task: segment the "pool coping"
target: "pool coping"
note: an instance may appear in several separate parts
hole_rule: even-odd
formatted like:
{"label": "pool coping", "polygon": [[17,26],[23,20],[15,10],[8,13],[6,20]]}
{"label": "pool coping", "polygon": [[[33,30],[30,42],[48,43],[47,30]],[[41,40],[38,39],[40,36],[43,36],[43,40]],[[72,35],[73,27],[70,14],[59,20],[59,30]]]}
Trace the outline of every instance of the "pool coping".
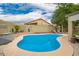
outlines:
{"label": "pool coping", "polygon": [[[17,45],[16,45],[22,39],[22,36],[24,36],[25,34],[21,35],[15,38],[16,40],[13,41],[13,42],[10,43],[8,45],[6,45],[6,47],[4,48],[4,51],[6,56],[9,56],[10,55],[10,56],[21,56],[21,55],[27,55],[27,56],[70,56],[73,55],[73,48],[71,47],[71,45],[69,45],[69,42],[68,41],[67,42],[65,41],[67,43],[67,45],[65,44],[66,46],[65,47],[67,47],[68,45],[69,49],[67,48],[68,49],[68,53],[67,53],[67,50],[66,51],[64,51],[63,50],[61,51],[62,48],[64,48],[62,44],[62,40],[64,40],[65,38],[64,39],[62,37],[59,37],[57,39],[61,45],[60,48],[57,49],[57,50],[54,51],[50,51],[50,52],[30,52],[30,51],[25,51],[25,50],[21,49],[19,47],[17,47]],[[63,37],[65,36],[68,36],[66,34],[62,34],[63,35]],[[12,48],[12,50],[8,50]],[[26,34],[26,35],[29,35],[29,34]],[[57,53],[57,52],[60,52],[60,53]],[[11,45],[12,47],[10,47]],[[47,33],[50,34],[50,33]],[[62,53],[62,52],[64,52]],[[18,54],[18,53],[20,53]],[[30,34],[31,35],[31,34]],[[32,34],[33,35],[33,34]],[[34,34],[35,35],[35,34]],[[37,35],[37,34],[36,34]],[[64,43],[63,43],[64,44]],[[69,46],[70,46],[70,47]],[[60,52],[61,51],[61,52]],[[17,52],[18,52],[18,53]],[[56,54],[55,54],[56,53]],[[63,54],[64,53],[64,54]]]}

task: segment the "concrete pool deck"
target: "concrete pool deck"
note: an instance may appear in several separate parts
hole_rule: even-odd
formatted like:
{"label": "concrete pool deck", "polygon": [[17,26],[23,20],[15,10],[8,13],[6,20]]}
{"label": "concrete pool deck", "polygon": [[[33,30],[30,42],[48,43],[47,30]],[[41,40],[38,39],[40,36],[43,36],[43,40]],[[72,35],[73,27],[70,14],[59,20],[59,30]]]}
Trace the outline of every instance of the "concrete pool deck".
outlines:
{"label": "concrete pool deck", "polygon": [[65,35],[62,37],[58,37],[58,39],[57,39],[61,45],[62,46],[58,49],[54,51],[48,52],[32,52],[23,50],[17,47],[17,44],[21,39],[24,34],[22,34],[18,35],[15,39],[15,40],[8,44],[4,47],[3,51],[6,57],[7,56],[72,56],[73,54],[73,49],[70,44],[68,40],[68,36],[66,35]]}

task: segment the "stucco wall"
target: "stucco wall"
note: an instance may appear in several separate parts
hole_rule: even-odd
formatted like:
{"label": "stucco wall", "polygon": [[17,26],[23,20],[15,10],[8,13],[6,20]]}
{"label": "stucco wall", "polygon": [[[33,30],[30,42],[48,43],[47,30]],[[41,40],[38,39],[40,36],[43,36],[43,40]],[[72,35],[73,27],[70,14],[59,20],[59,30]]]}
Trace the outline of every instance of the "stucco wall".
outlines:
{"label": "stucco wall", "polygon": [[5,25],[0,24],[0,34],[10,33],[13,27],[12,25],[4,24]]}
{"label": "stucco wall", "polygon": [[[54,26],[50,24],[46,21],[42,19],[39,19],[32,21],[25,24],[25,32],[53,32],[54,28]],[[33,24],[33,23],[37,23],[38,24]]]}
{"label": "stucco wall", "polygon": [[35,25],[50,25],[46,20],[40,19],[36,19],[38,20],[35,20],[24,24],[27,25],[33,23],[38,23]]}
{"label": "stucco wall", "polygon": [[36,22],[38,26],[39,25],[50,25],[48,23],[43,20],[37,20],[32,22]]}
{"label": "stucco wall", "polygon": [[53,32],[54,28],[53,26],[49,25],[26,25],[25,32]]}

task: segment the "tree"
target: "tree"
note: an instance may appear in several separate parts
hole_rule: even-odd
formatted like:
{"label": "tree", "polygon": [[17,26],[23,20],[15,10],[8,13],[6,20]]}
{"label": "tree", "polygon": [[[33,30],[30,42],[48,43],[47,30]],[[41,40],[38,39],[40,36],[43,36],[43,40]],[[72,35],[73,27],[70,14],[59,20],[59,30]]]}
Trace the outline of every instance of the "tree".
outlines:
{"label": "tree", "polygon": [[15,32],[14,28],[12,28],[11,31],[12,33]]}
{"label": "tree", "polygon": [[20,26],[16,25],[14,26],[15,28],[15,32],[19,32]]}
{"label": "tree", "polygon": [[61,30],[62,32],[66,30],[67,30],[68,26],[67,18],[66,15],[67,15],[74,12],[79,11],[79,4],[67,3],[58,3],[55,11],[54,10],[54,14],[52,18],[51,22],[57,24],[57,26],[61,26]]}

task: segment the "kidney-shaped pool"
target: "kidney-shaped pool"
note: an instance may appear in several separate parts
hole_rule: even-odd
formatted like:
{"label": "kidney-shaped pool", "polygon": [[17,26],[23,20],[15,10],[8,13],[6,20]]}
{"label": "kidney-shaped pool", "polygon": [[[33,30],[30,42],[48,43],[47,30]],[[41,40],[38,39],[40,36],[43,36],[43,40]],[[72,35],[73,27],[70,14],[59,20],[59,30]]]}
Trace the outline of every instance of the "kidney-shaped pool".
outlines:
{"label": "kidney-shaped pool", "polygon": [[59,37],[63,35],[57,34],[38,34],[36,35],[29,35],[23,36],[23,39],[17,43],[17,46],[21,49],[34,52],[47,52],[56,50],[61,46],[57,39]]}

